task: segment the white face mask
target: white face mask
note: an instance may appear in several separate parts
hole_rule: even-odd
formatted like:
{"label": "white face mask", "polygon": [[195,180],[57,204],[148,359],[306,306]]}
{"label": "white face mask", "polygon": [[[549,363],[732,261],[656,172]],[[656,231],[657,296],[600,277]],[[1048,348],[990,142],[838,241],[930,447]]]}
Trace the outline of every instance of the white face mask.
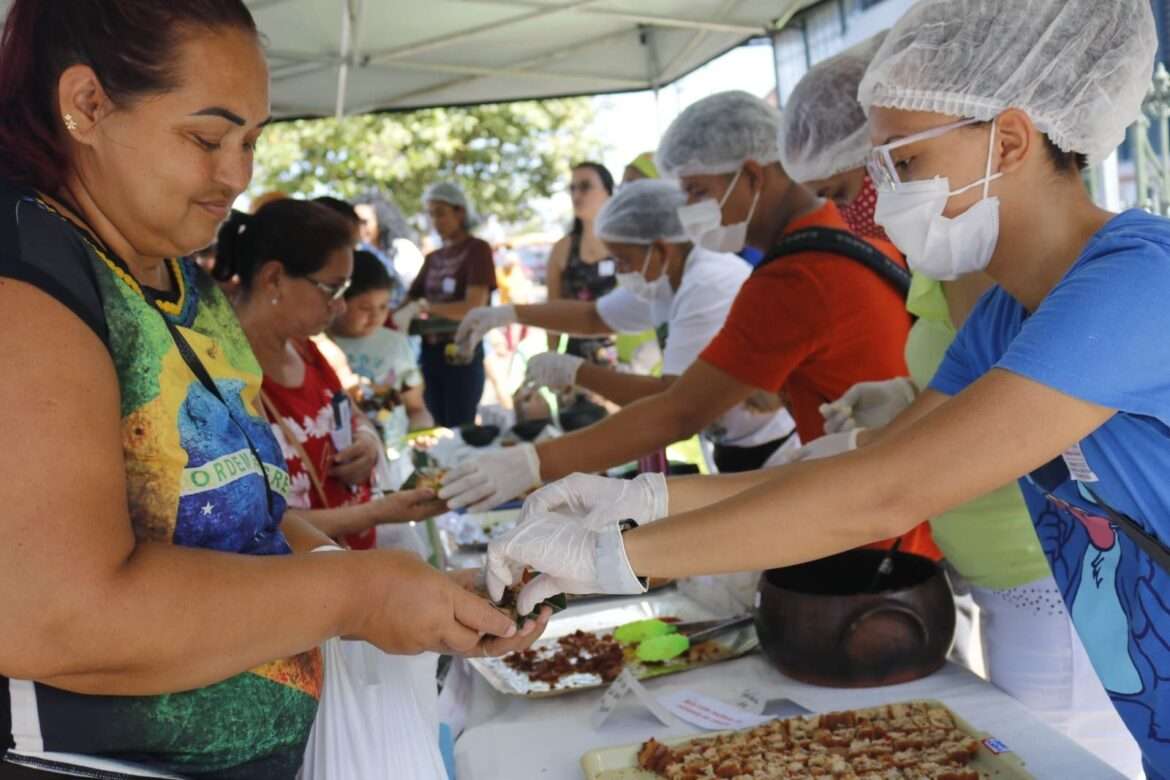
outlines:
{"label": "white face mask", "polygon": [[625,289],[640,300],[649,303],[668,306],[673,298],[673,291],[665,269],[652,283],[646,280],[645,276],[654,248],[652,244],[647,251],[641,272],[620,273],[615,276],[618,287]]}
{"label": "white face mask", "polygon": [[735,175],[721,200],[717,204],[714,199],[708,198],[694,204],[680,207],[677,212],[685,232],[694,244],[710,251],[725,253],[736,253],[742,250],[746,244],[747,230],[760,196],[760,190],[755,195],[745,221],[731,225],[722,225],[722,209],[735,186],[742,172],[742,167]]}
{"label": "white face mask", "polygon": [[[911,270],[938,281],[949,281],[987,268],[997,244],[999,229],[999,199],[988,195],[990,182],[1003,175],[991,173],[996,125],[992,122],[985,177],[952,192],[947,177],[899,183],[879,191],[874,221],[885,229],[890,239],[905,255]],[[983,186],[983,198],[962,214],[952,219],[942,215],[948,200],[978,186]]]}

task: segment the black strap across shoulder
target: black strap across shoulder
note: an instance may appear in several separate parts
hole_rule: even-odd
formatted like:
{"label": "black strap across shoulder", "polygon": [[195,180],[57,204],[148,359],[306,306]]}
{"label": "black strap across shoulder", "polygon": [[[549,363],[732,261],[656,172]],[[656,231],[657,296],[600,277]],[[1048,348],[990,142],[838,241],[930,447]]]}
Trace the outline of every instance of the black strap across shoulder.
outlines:
{"label": "black strap across shoulder", "polygon": [[1136,521],[1124,514],[1114,509],[1102,499],[1085,483],[1081,481],[1081,485],[1086,490],[1094,501],[1106,514],[1113,523],[1136,545],[1144,552],[1166,573],[1170,574],[1170,550],[1163,546],[1161,542],[1141,527]]}
{"label": "black strap across shoulder", "polygon": [[204,388],[223,404],[229,416],[240,430],[250,450],[258,465],[265,484],[267,504],[270,516],[275,518],[273,503],[273,492],[264,462],[251,437],[235,418],[228,403],[194,350],[178,328],[158,307],[158,298],[155,292],[144,285],[139,286],[150,305],[156,309],[162,318],[182,358]]}
{"label": "black strap across shoulder", "polygon": [[796,231],[783,237],[756,267],[756,271],[774,261],[790,255],[805,252],[826,252],[848,258],[868,268],[892,286],[902,299],[906,298],[910,290],[911,276],[909,272],[866,241],[847,231],[822,227],[811,227]]}

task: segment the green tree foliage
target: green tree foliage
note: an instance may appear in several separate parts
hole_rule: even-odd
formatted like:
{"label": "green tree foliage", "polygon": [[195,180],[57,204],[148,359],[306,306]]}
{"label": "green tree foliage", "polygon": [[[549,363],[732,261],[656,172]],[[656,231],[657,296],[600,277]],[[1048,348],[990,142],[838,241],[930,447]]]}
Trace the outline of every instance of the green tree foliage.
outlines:
{"label": "green tree foliage", "polygon": [[571,163],[598,155],[600,144],[592,133],[593,109],[589,99],[575,98],[416,111],[412,112],[284,122],[267,128],[257,148],[252,194],[270,190],[307,195],[329,193],[353,199],[375,188],[389,191],[406,214],[419,214],[423,190],[433,181],[447,179],[461,183],[483,216],[493,214],[505,223],[515,223],[532,217],[530,202],[565,187]]}

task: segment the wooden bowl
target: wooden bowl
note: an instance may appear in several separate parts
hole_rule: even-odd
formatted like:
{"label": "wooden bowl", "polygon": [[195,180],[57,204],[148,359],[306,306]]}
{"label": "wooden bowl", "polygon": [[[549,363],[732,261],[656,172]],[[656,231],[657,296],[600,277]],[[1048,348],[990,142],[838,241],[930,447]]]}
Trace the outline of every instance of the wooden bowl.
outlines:
{"label": "wooden bowl", "polygon": [[895,554],[893,572],[881,580],[881,592],[866,593],[885,551],[857,548],[841,554],[795,566],[765,571],[760,581],[754,620],[765,656],[785,675],[810,684],[847,688],[874,687],[902,683],[924,677],[940,669],[952,644],[955,624],[955,608],[950,588],[940,567],[928,558],[901,552]]}

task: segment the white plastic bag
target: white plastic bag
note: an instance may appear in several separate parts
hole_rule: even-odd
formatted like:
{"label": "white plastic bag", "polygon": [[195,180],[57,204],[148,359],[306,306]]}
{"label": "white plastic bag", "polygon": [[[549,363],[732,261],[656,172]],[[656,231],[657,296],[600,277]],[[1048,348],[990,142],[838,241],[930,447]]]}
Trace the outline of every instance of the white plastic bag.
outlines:
{"label": "white plastic bag", "polygon": [[446,772],[438,745],[439,728],[435,674],[438,656],[432,653],[410,656],[387,655],[364,641],[331,639],[324,644],[325,679],[319,710],[309,738],[301,777],[305,780],[446,780]]}

